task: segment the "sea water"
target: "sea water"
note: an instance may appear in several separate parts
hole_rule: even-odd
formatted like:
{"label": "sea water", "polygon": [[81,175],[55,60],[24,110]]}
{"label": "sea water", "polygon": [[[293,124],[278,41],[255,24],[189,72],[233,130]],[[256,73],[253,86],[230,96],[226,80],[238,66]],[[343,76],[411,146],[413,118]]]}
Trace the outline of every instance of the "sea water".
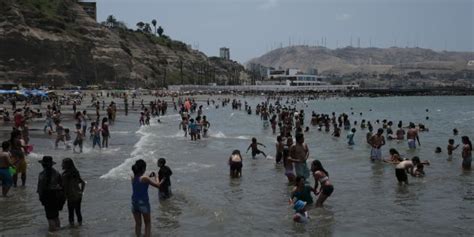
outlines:
{"label": "sea water", "polygon": [[[38,161],[44,155],[52,155],[57,163],[54,167],[59,170],[61,158],[69,157],[73,159],[87,184],[82,203],[84,226],[72,229],[65,228],[57,233],[62,236],[133,236],[134,223],[130,208],[131,196],[131,167],[137,158],[147,161],[147,171],[157,171],[156,160],[161,157],[166,158],[168,166],[173,170],[172,182],[173,198],[159,203],[157,190],[149,187],[153,234],[163,236],[393,236],[437,236],[472,235],[474,231],[474,181],[472,172],[462,172],[460,149],[454,151],[454,161],[447,161],[446,146],[449,138],[454,138],[459,145],[461,135],[466,135],[473,139],[474,97],[387,97],[382,98],[335,98],[298,103],[296,108],[305,110],[305,125],[311,128],[305,136],[310,152],[310,160],[319,159],[328,172],[335,191],[322,208],[309,208],[311,219],[306,225],[292,223],[293,212],[288,200],[290,190],[281,165],[275,165],[274,160],[259,156],[254,160],[246,150],[253,136],[266,146],[263,150],[272,158],[275,154],[275,138],[270,127],[264,128],[260,117],[226,107],[217,109],[211,107],[203,111],[211,124],[208,137],[193,142],[178,128],[180,117],[171,110],[168,116],[160,117],[161,124],[153,118],[150,126],[138,127],[138,113],[132,113],[127,117],[120,114],[111,129],[111,136],[108,149],[91,148],[91,141],[85,142],[84,154],[75,154],[62,148],[55,150],[53,140],[40,131],[31,133],[31,143],[35,144],[35,151],[28,156],[29,168],[26,188],[12,188],[9,198],[0,198],[0,235],[47,236],[47,222],[36,192],[37,175],[42,170]],[[354,147],[347,146],[346,131],[338,139],[309,125],[312,110],[318,113],[348,113],[352,123],[364,119],[371,121],[375,129],[382,126],[374,121],[386,119],[397,124],[400,119],[407,125],[409,121],[425,124],[429,131],[420,134],[421,146],[414,151],[409,151],[406,142],[388,141],[383,148],[383,156],[387,158],[389,148],[396,148],[406,159],[416,155],[431,162],[430,166],[425,167],[426,178],[410,178],[410,186],[398,186],[393,165],[369,162],[370,147],[365,142],[366,130],[357,129]],[[240,149],[244,157],[242,179],[230,179],[227,161],[233,149]],[[265,97],[246,97],[253,109]],[[63,224],[67,223],[67,207],[59,214]],[[453,127],[461,131],[459,136],[452,136]],[[434,149],[439,145],[444,153],[435,154]]]}

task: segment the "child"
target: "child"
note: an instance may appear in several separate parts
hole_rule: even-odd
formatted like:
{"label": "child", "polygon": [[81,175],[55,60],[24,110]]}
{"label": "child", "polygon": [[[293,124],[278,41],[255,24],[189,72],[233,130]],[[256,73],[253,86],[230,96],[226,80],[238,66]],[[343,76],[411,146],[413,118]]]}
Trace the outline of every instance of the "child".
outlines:
{"label": "child", "polygon": [[145,125],[145,113],[143,112],[140,113],[139,125],[141,126]]}
{"label": "child", "polygon": [[355,128],[352,128],[350,133],[347,136],[348,141],[348,145],[352,146],[352,145],[356,144],[354,142],[354,137],[356,130]]}
{"label": "child", "polygon": [[188,132],[187,119],[183,117],[181,123],[179,125],[179,129],[182,129],[183,130],[185,135],[183,136],[187,137]]}
{"label": "child", "polygon": [[424,165],[421,163],[420,163],[416,165],[416,169],[414,171],[414,176],[417,177],[424,177],[425,175],[424,169]]}
{"label": "child", "polygon": [[61,124],[60,121],[56,123],[56,129],[57,137],[55,143],[55,147],[57,150],[58,146],[58,144],[61,140],[66,146],[64,132],[64,128]]}
{"label": "child", "polygon": [[74,147],[73,148],[73,152],[76,153],[76,146],[79,146],[80,151],[78,152],[81,153],[82,153],[83,147],[83,137],[84,139],[83,131],[81,125],[82,124],[76,124],[76,129],[75,134],[76,132],[76,137],[74,143],[73,142]]}
{"label": "child", "polygon": [[82,196],[86,183],[82,179],[79,172],[76,168],[72,159],[70,158],[65,158],[62,162],[62,168],[64,171],[62,174],[62,178],[63,186],[65,193],[67,201],[69,216],[69,223],[72,228],[74,225],[74,212],[76,213],[78,224],[82,226],[82,219],[81,208]]}
{"label": "child", "polygon": [[452,155],[454,150],[458,148],[459,146],[459,145],[458,143],[455,147],[454,144],[454,139],[449,139],[448,142],[447,150],[448,152],[448,159],[446,160],[451,161],[453,157]]}
{"label": "child", "polygon": [[293,221],[299,223],[306,223],[308,222],[310,217],[309,217],[308,213],[305,208],[306,206],[306,202],[299,200],[298,200],[294,203],[293,207],[295,211],[295,215],[293,217]]}
{"label": "child", "polygon": [[441,147],[436,147],[435,150],[436,155],[437,154],[442,153],[442,151]]}
{"label": "child", "polygon": [[[165,165],[167,163],[166,162],[165,158],[160,158],[157,163],[158,167],[160,168],[158,172],[158,182],[162,184],[160,185],[159,190],[159,198],[160,200],[164,200],[170,198],[172,194],[171,189],[171,185],[170,178],[173,173],[169,167]],[[163,181],[163,182],[160,181],[164,180]]]}
{"label": "child", "polygon": [[196,123],[195,124],[194,119],[190,119],[190,123],[188,127],[188,128],[190,132],[191,140],[193,141],[197,140],[197,133],[198,129]]}
{"label": "child", "polygon": [[70,130],[68,129],[66,129],[64,130],[65,134],[65,139],[66,149],[69,149],[67,150],[71,149],[71,144],[70,146],[71,140]]}
{"label": "child", "polygon": [[229,161],[228,161],[230,168],[230,177],[233,178],[237,178],[241,177],[242,173],[242,157],[239,150],[234,150],[229,158]]}
{"label": "child", "polygon": [[266,146],[260,143],[258,143],[256,138],[254,137],[252,138],[252,142],[249,146],[246,152],[247,153],[251,147],[252,149],[252,158],[255,159],[256,155],[262,153],[266,159],[267,155],[264,152],[258,149],[258,145],[265,147],[267,147]]}

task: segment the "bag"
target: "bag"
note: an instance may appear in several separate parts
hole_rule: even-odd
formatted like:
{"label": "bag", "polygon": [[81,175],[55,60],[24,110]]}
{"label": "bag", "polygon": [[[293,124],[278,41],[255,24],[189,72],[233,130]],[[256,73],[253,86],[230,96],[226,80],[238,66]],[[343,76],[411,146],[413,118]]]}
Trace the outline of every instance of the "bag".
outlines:
{"label": "bag", "polygon": [[10,166],[9,168],[9,172],[11,176],[15,175],[17,172],[16,168],[14,166]]}

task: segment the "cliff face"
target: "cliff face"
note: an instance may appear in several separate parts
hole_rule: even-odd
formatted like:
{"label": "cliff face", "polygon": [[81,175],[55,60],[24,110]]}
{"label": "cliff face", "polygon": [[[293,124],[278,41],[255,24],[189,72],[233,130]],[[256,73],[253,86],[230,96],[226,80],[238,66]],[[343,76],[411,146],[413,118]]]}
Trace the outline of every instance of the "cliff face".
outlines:
{"label": "cliff face", "polygon": [[257,58],[250,60],[249,63],[260,64],[266,66],[288,68],[297,68],[302,70],[306,70],[315,68],[324,74],[334,74],[367,73],[398,73],[401,71],[420,71],[428,73],[454,73],[464,70],[473,70],[467,67],[468,60],[474,60],[474,53],[470,52],[437,52],[429,49],[415,48],[355,48],[349,47],[332,50],[323,47],[293,46],[274,50]]}
{"label": "cliff face", "polygon": [[189,48],[183,43],[154,35],[122,29],[110,29],[98,24],[85,13],[80,6],[70,0],[1,0],[0,5],[0,79],[10,80],[18,83],[29,84],[62,86],[68,84],[85,86],[95,84],[117,87],[131,87],[136,86],[153,87],[171,84],[188,83],[206,83],[215,82],[223,84],[233,80],[234,72],[244,70],[243,66],[232,62],[226,62],[224,68],[220,59],[210,59],[200,52]]}

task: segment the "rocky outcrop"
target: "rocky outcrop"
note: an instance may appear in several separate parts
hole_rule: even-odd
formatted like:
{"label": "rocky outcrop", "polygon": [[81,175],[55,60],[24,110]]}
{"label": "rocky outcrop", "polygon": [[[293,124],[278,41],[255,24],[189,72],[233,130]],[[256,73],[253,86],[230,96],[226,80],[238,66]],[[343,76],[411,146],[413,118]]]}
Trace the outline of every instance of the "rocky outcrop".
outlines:
{"label": "rocky outcrop", "polygon": [[1,0],[0,5],[0,78],[24,84],[62,86],[67,84],[84,86],[96,84],[122,88],[139,86],[152,88],[169,84],[188,83],[206,83],[215,82],[219,84],[226,84],[233,80],[233,76],[236,71],[240,72],[244,70],[243,66],[234,62],[226,62],[224,68],[220,59],[209,59],[205,54],[187,47],[184,43],[172,40],[166,37],[159,37],[149,34],[123,29],[110,29],[98,24],[85,13],[80,6],[71,0],[56,0],[42,1],[24,0],[20,1],[12,0]]}

